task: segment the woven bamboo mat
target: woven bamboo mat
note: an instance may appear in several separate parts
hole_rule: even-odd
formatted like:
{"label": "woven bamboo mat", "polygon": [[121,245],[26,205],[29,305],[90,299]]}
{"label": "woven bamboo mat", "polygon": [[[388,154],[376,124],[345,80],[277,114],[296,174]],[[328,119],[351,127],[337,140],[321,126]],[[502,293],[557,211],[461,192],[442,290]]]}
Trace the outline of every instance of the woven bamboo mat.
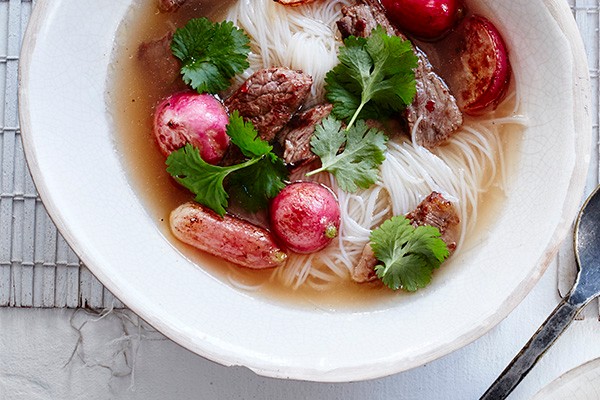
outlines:
{"label": "woven bamboo mat", "polygon": [[18,67],[22,38],[35,1],[31,0],[0,0],[0,90],[5,101],[0,102],[0,164],[2,171],[0,178],[0,306],[27,307],[79,307],[106,308],[122,306],[81,263],[54,226],[38,196],[24,158],[18,119],[17,93],[18,87]]}
{"label": "woven bamboo mat", "polygon": [[[2,171],[0,178],[0,306],[21,307],[63,307],[118,308],[123,306],[82,264],[53,224],[38,196],[24,158],[18,120],[17,94],[18,82],[18,66],[22,37],[36,0],[0,0],[0,91],[5,99],[0,104],[0,164]],[[600,63],[599,56],[600,0],[568,0],[586,45],[592,81],[593,121],[594,143],[598,144],[599,109],[598,105],[600,100],[599,73]],[[572,252],[567,243],[556,258],[559,265],[559,290],[563,293],[568,290],[574,271]],[[599,149],[597,144],[592,155],[592,167],[588,181],[588,191],[599,182]]]}

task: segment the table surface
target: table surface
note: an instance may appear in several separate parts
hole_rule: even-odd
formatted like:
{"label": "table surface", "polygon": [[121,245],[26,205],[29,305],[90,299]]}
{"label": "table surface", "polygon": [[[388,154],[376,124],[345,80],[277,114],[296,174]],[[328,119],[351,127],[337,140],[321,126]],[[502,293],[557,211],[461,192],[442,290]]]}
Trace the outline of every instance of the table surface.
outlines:
{"label": "table surface", "polygon": [[[178,346],[148,326],[119,302],[83,266],[52,223],[38,197],[24,160],[18,122],[17,95],[17,75],[21,38],[36,0],[0,0],[0,87],[6,100],[0,103],[0,287],[0,381],[0,399],[366,399],[476,399],[481,395],[558,303],[569,287],[569,271],[573,267],[572,252],[567,242],[536,286],[520,305],[501,323],[477,341],[443,358],[407,372],[371,381],[339,384],[325,384],[282,380],[260,377],[242,367],[226,368],[208,361]],[[600,357],[600,327],[598,302],[593,302],[554,345],[508,399],[528,399],[563,373],[585,362]],[[586,45],[592,85],[594,144],[599,142],[598,128],[600,23],[599,0],[568,0]],[[588,192],[599,183],[598,145],[591,156]]]}

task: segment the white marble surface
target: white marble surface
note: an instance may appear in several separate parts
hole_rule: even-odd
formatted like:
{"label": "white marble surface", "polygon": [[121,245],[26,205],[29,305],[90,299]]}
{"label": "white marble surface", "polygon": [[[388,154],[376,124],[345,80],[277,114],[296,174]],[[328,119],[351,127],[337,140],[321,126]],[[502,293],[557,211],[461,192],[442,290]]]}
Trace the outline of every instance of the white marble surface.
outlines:
{"label": "white marble surface", "polygon": [[[371,381],[337,384],[328,384],[280,380],[261,377],[242,367],[222,367],[206,360],[178,346],[142,323],[133,315],[121,312],[109,314],[102,318],[79,309],[30,309],[0,308],[0,399],[20,400],[73,399],[216,399],[401,399],[428,400],[477,399],[557,304],[559,300],[557,289],[557,266],[552,264],[531,293],[502,323],[474,343],[443,358],[407,372]],[[584,310],[584,320],[576,321],[541,360],[508,399],[528,399],[557,377],[576,366],[600,356],[600,326],[597,309]]]}

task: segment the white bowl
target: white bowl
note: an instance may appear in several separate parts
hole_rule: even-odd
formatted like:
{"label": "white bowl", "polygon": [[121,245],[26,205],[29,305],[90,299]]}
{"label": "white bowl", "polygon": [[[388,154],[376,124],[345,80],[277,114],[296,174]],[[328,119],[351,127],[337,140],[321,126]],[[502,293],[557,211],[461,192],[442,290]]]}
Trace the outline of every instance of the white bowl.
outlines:
{"label": "white bowl", "polygon": [[600,392],[600,359],[595,359],[572,369],[568,371],[553,381],[537,393],[531,400],[560,400],[564,399],[575,400],[597,400]]}
{"label": "white bowl", "polygon": [[591,122],[589,114],[589,82],[584,50],[568,6],[563,0],[502,0],[479,3],[480,12],[490,16],[505,34],[524,111],[530,117],[530,127],[525,130],[502,213],[483,232],[478,245],[459,254],[451,271],[440,274],[426,290],[369,308],[321,309],[317,307],[296,306],[236,289],[185,259],[161,233],[132,186],[116,149],[105,97],[109,62],[117,28],[133,0],[38,0],[24,42],[20,74],[20,113],[26,155],[40,196],[62,234],[92,272],[118,298],[162,333],[194,352],[225,365],[244,365],[261,375],[321,381],[349,381],[379,377],[416,367],[468,344],[496,325],[519,303],[541,276],[575,217],[584,186],[591,145]]}

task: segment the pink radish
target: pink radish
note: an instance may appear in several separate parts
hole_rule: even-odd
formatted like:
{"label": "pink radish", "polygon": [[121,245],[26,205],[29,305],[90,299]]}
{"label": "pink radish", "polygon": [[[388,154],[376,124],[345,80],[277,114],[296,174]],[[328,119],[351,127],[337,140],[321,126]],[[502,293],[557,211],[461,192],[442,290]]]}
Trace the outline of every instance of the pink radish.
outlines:
{"label": "pink radish", "polygon": [[398,29],[407,34],[421,39],[432,40],[439,38],[446,34],[452,28],[456,25],[464,13],[464,7],[461,0],[380,0],[386,10],[386,14],[392,23],[396,25]]}
{"label": "pink radish", "polygon": [[338,234],[340,223],[340,208],[335,194],[327,187],[318,183],[301,181],[292,183],[284,188],[272,201],[270,205],[270,225],[277,237],[291,250],[298,253],[313,253],[326,247]]}
{"label": "pink radish", "polygon": [[194,202],[188,202],[173,210],[170,216],[170,224],[172,232],[176,238],[199,249],[244,267],[255,269],[271,268],[284,265],[288,255],[278,246],[270,232],[247,221],[227,214],[222,218],[207,207]]}
{"label": "pink radish", "polygon": [[225,107],[214,96],[206,94],[200,94],[193,92],[180,92],[168,97],[159,104],[155,112],[154,125],[154,134],[161,151],[165,156],[189,143],[198,148],[203,161],[216,165],[223,157],[229,145],[230,139],[226,132],[226,127],[229,121]]}

